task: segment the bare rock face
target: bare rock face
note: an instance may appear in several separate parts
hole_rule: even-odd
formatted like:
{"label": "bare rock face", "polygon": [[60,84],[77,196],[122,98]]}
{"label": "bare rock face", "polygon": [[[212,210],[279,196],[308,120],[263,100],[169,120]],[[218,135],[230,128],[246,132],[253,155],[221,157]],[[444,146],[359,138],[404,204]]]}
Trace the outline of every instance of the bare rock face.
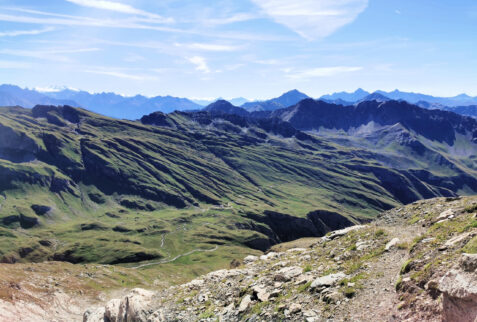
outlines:
{"label": "bare rock face", "polygon": [[453,321],[468,322],[473,322],[477,320],[477,254],[463,254],[460,260],[459,267],[450,271],[440,280],[439,289],[443,294],[442,300],[443,308],[443,314],[442,319],[449,322]]}
{"label": "bare rock face", "polygon": [[85,312],[83,316],[83,322],[102,322],[106,319],[104,319],[105,315],[105,308],[103,307],[99,307],[101,308],[89,309],[86,311]]}
{"label": "bare rock face", "polygon": [[133,290],[121,300],[115,299],[108,302],[104,308],[96,309],[90,309],[86,311],[83,317],[83,322],[101,322],[105,321],[116,322],[138,322],[147,321],[147,317],[150,313],[148,307],[155,293],[147,290],[137,288]]}

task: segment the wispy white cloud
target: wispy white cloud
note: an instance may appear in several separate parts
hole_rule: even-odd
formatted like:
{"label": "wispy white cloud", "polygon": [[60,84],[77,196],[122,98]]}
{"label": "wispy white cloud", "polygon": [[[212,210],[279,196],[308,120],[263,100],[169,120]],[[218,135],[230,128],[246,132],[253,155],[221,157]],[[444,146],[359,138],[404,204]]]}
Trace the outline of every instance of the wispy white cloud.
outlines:
{"label": "wispy white cloud", "polygon": [[9,22],[35,24],[50,25],[76,26],[113,28],[126,29],[152,30],[159,31],[181,33],[191,33],[191,32],[175,28],[157,25],[147,24],[141,23],[145,21],[135,17],[124,19],[99,19],[87,17],[76,16],[57,14],[45,12],[29,10],[17,10],[16,8],[9,8],[9,9],[26,13],[30,12],[35,15],[0,14],[0,21],[5,21]]}
{"label": "wispy white cloud", "polygon": [[153,22],[171,23],[175,20],[171,18],[165,18],[159,15],[135,8],[129,5],[117,2],[102,0],[65,0],[68,2],[73,3],[80,6],[89,7],[99,9],[112,11],[127,14],[137,15],[155,19],[155,21]]}
{"label": "wispy white cloud", "polygon": [[0,7],[2,10],[23,14],[0,13],[0,21],[19,23],[47,25],[76,26],[125,29],[147,30],[171,33],[197,35],[216,38],[252,41],[286,41],[291,39],[281,36],[269,35],[265,34],[236,31],[221,31],[198,28],[191,28],[187,29],[163,25],[154,24],[154,19],[150,19],[146,17],[140,17],[134,16],[121,19],[115,19],[111,18],[103,19],[41,11],[16,7]]}
{"label": "wispy white cloud", "polygon": [[135,74],[128,72],[120,71],[116,70],[98,69],[84,69],[86,70],[81,70],[84,72],[94,74],[110,76],[115,78],[119,78],[138,81],[144,81],[151,80],[149,81],[157,80],[157,77],[156,77],[149,75],[139,74]]}
{"label": "wispy white cloud", "polygon": [[99,48],[76,48],[74,49],[60,49],[38,50],[25,50],[3,49],[0,50],[0,54],[12,56],[24,57],[33,58],[52,61],[65,62],[69,62],[72,60],[66,54],[72,54],[92,52],[99,51]]}
{"label": "wispy white cloud", "polygon": [[51,27],[47,27],[42,29],[24,30],[18,30],[4,31],[0,32],[0,37],[13,37],[27,35],[36,35],[53,31],[56,28]]}
{"label": "wispy white cloud", "polygon": [[196,66],[195,69],[204,73],[210,73],[211,71],[209,67],[205,58],[200,56],[196,56],[188,58],[188,61]]}
{"label": "wispy white cloud", "polygon": [[300,80],[313,78],[324,77],[329,77],[345,73],[356,72],[364,69],[361,67],[337,66],[332,67],[324,67],[314,68],[307,70],[295,72],[291,70],[285,70],[287,73],[287,77],[294,80]]}
{"label": "wispy white cloud", "polygon": [[31,64],[26,62],[18,61],[14,61],[0,60],[0,69],[27,69],[31,68]]}
{"label": "wispy white cloud", "polygon": [[210,18],[206,19],[201,23],[208,25],[223,25],[247,21],[260,18],[260,16],[255,14],[249,13],[238,13],[227,17],[215,18]]}
{"label": "wispy white cloud", "polygon": [[340,28],[354,21],[360,13],[364,11],[368,4],[368,0],[296,0],[292,1],[288,0],[251,0],[260,8],[277,22],[286,26],[305,38],[311,40],[328,36]]}
{"label": "wispy white cloud", "polygon": [[236,51],[243,48],[239,46],[229,45],[210,43],[190,43],[186,44],[182,43],[175,43],[176,48],[177,47],[182,47],[195,50],[207,51],[216,52],[229,52]]}

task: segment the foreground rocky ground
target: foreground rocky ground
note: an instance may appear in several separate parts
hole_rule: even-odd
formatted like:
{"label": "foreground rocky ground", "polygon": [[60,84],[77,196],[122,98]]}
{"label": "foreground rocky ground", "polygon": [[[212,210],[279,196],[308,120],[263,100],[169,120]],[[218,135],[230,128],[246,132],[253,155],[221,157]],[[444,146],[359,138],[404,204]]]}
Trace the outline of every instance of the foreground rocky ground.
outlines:
{"label": "foreground rocky ground", "polygon": [[36,264],[0,264],[0,321],[106,321],[236,321],[240,320],[259,321],[443,321],[474,321],[477,316],[477,196],[457,199],[442,198],[423,201],[385,212],[373,223],[334,232],[322,238],[309,238],[274,246],[266,255],[246,257],[243,261],[233,261],[230,269],[213,272],[182,285],[170,287],[160,278],[152,278],[143,271],[108,265],[76,265],[58,262],[48,262]]}
{"label": "foreground rocky ground", "polygon": [[135,289],[122,298],[111,300],[104,306],[90,308],[84,314],[84,322],[105,321],[237,321],[241,320],[256,321],[367,321],[474,321],[477,317],[477,197],[461,198],[442,198],[422,201],[383,213],[378,220],[368,225],[353,227],[332,233],[322,238],[300,240],[286,244],[276,245],[267,255],[246,257],[242,262],[231,262],[232,269],[215,271],[185,284],[157,291]]}

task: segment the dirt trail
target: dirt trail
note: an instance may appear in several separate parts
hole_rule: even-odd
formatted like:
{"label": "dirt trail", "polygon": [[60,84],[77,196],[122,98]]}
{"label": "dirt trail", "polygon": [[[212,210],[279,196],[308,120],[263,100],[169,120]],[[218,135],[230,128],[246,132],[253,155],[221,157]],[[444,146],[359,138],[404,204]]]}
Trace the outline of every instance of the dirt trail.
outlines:
{"label": "dirt trail", "polygon": [[[335,317],[336,320],[366,321],[371,319],[371,321],[397,321],[393,316],[396,311],[399,301],[398,295],[395,291],[395,284],[398,279],[401,268],[409,257],[409,253],[407,249],[399,249],[395,248],[390,251],[385,253],[376,261],[370,261],[368,264],[368,270],[370,277],[358,294],[343,310],[337,309]],[[376,223],[371,224],[377,230],[382,229],[386,231],[388,239],[391,240],[395,238],[399,238],[399,244],[405,244],[410,245],[415,238],[423,233],[425,229],[419,226],[407,226],[405,230],[403,224],[395,221],[392,223],[387,223],[379,219]],[[398,222],[403,220],[396,219]]]}
{"label": "dirt trail", "polygon": [[156,262],[142,264],[134,267],[131,268],[133,269],[138,269],[150,266],[163,264],[173,262],[178,259],[182,257],[190,255],[197,252],[212,252],[218,250],[217,244],[214,248],[210,249],[195,249],[183,254],[177,255],[177,256],[173,258],[168,260],[164,260]]}

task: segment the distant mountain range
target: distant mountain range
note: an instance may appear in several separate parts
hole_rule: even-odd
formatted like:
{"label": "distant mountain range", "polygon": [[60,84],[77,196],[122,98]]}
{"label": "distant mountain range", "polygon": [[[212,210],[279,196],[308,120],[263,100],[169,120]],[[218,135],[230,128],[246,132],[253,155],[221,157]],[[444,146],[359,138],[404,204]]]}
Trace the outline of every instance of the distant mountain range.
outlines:
{"label": "distant mountain range", "polygon": [[[453,97],[434,97],[434,96],[417,93],[403,92],[396,90],[389,92],[379,90],[373,93],[379,94],[393,100],[403,100],[413,104],[420,102],[427,102],[433,104],[438,104],[450,107],[473,105],[477,105],[477,97],[472,97],[465,94],[461,94]],[[344,92],[340,92],[329,95],[325,95],[319,98],[326,101],[333,101],[340,100],[352,103],[355,103],[364,99],[369,95],[374,94],[361,89],[359,89],[352,93]]]}
{"label": "distant mountain range", "polygon": [[[212,101],[202,100],[194,100],[169,96],[158,96],[150,98],[145,96],[139,95],[128,97],[113,93],[93,93],[68,89],[50,92],[45,92],[29,89],[25,89],[12,85],[0,85],[0,106],[20,106],[31,108],[37,104],[46,105],[67,105],[85,108],[93,112],[112,117],[131,120],[138,119],[145,115],[158,111],[165,113],[170,113],[176,111],[190,111],[199,110],[214,103],[224,101],[220,98]],[[379,91],[372,93],[359,89],[354,92],[342,92],[321,96],[319,100],[338,105],[349,106],[365,101],[375,100],[381,102],[389,100],[402,100],[427,109],[438,109],[445,110],[468,116],[477,117],[477,97],[473,97],[463,94],[452,97],[436,97],[424,94],[404,92],[396,90],[391,92]],[[262,101],[250,101],[241,97],[230,100],[230,104],[235,107],[240,107],[247,112],[262,112],[279,110],[296,104],[311,97],[295,89],[275,98]]]}
{"label": "distant mountain range", "polygon": [[76,101],[76,106],[80,106],[100,114],[112,117],[126,119],[138,119],[147,114],[157,111],[168,113],[178,110],[180,111],[201,109],[203,107],[188,99],[169,96],[158,96],[150,98],[141,95],[137,95],[133,97],[126,97],[113,93],[105,93],[93,94],[83,91],[63,90],[63,91],[47,93],[45,94],[56,99]]}
{"label": "distant mountain range", "polygon": [[288,107],[293,105],[304,99],[309,98],[309,96],[303,93],[302,93],[295,89],[284,94],[277,98],[272,99],[264,101],[258,101],[245,103],[241,107],[245,109],[250,112],[259,111],[268,111],[275,110]]}
{"label": "distant mountain range", "polygon": [[40,92],[35,90],[25,89],[12,85],[0,85],[0,106],[14,106],[16,105],[30,108],[38,104],[47,105],[67,105],[85,108],[93,112],[112,117],[124,119],[138,119],[147,114],[157,111],[168,113],[178,110],[182,111],[187,110],[197,110],[204,107],[195,103],[188,99],[169,96],[160,96],[149,98],[141,95],[137,95],[133,97],[127,97],[113,93],[100,93],[94,94],[84,91],[79,91],[68,89],[55,92]]}
{"label": "distant mountain range", "polygon": [[[196,99],[191,100],[193,101],[193,102],[202,106],[207,106],[215,102],[222,100],[224,100],[225,99],[221,97],[214,100]],[[251,102],[247,99],[242,97],[237,97],[239,98],[235,98],[228,100],[230,103],[236,106],[240,106],[248,102]]]}

